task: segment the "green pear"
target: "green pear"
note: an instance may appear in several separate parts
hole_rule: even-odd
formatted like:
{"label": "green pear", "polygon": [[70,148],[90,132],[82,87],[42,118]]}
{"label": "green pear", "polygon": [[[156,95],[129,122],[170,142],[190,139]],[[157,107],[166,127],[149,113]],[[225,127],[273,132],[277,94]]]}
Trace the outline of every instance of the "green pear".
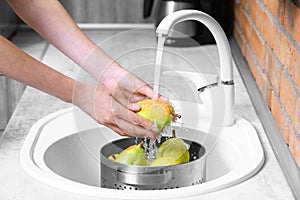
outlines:
{"label": "green pear", "polygon": [[143,142],[139,143],[141,144],[130,146],[121,152],[114,160],[116,162],[128,165],[134,165],[143,166],[147,166],[148,163],[145,151],[142,146],[143,144]]}
{"label": "green pear", "polygon": [[177,159],[174,159],[174,157],[162,157],[158,158],[153,161],[152,162],[150,165],[151,166],[167,166],[181,164],[180,160],[179,159],[175,160]]}
{"label": "green pear", "polygon": [[158,100],[147,99],[136,103],[140,105],[141,109],[137,114],[142,117],[147,119],[156,124],[160,132],[166,127],[170,125],[171,121],[175,121],[176,117],[180,117],[181,116],[175,114],[174,112],[174,108],[167,102],[158,101]]}
{"label": "green pear", "polygon": [[166,141],[159,147],[158,152],[156,156],[156,160],[154,160],[151,164],[151,166],[166,166],[170,165],[181,164],[189,162],[190,158],[190,155],[188,150],[182,139],[178,138],[170,138],[170,139]]}

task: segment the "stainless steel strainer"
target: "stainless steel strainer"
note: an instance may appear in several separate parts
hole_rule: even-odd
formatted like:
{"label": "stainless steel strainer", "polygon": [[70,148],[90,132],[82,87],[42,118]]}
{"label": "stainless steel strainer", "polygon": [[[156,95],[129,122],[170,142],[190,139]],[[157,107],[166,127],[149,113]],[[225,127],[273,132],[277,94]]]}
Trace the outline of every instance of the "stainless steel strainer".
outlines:
{"label": "stainless steel strainer", "polygon": [[[124,190],[150,190],[171,189],[205,183],[206,166],[206,162],[205,158],[202,158],[205,152],[204,147],[197,143],[184,139],[184,142],[189,145],[190,158],[190,162],[184,164],[162,167],[138,166],[126,165],[109,160],[108,157],[113,154],[119,153],[131,145],[137,144],[135,138],[126,138],[114,141],[107,144],[102,147],[100,152],[101,162],[101,186],[105,188],[110,188]],[[168,139],[162,136],[162,141],[158,146]],[[139,143],[144,138],[139,138],[137,141]]]}

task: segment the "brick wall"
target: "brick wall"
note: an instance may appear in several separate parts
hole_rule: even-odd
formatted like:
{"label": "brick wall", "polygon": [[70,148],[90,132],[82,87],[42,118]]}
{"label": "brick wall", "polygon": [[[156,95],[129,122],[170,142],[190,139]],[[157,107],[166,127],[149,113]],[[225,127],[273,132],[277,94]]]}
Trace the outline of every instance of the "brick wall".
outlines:
{"label": "brick wall", "polygon": [[284,138],[300,167],[300,0],[234,0],[234,6],[235,21],[234,26],[234,34],[253,74],[259,88],[273,115]]}

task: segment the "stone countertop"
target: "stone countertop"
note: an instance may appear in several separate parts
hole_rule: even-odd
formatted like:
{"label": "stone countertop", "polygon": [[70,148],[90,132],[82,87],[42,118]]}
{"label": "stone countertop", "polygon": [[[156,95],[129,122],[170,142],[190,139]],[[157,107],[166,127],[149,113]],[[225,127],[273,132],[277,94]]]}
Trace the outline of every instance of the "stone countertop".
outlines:
{"label": "stone countertop", "polygon": [[[7,127],[4,132],[0,142],[0,199],[11,200],[51,200],[55,199],[74,200],[84,199],[85,200],[95,200],[100,198],[88,197],[70,193],[50,187],[37,181],[24,172],[21,168],[19,162],[19,153],[23,143],[29,130],[33,124],[43,117],[58,110],[72,106],[33,88],[27,87]],[[236,87],[236,98],[235,113],[249,120],[256,129],[260,138],[265,154],[265,162],[261,170],[254,176],[240,184],[215,192],[200,196],[202,199],[221,199],[236,200],[240,199],[285,200],[292,200],[294,198],[286,180],[275,157],[262,126],[256,114],[246,90],[237,69],[234,69],[234,76]],[[70,76],[74,76],[79,70],[77,66],[53,47],[49,45],[46,50],[42,61],[63,73]],[[93,40],[99,43],[116,34],[120,30],[106,30],[96,31],[88,30],[87,33]],[[152,31],[141,31],[134,35],[135,41],[141,46],[156,39]],[[32,38],[37,38],[36,34],[28,31],[19,31],[15,38],[22,38],[27,37],[28,45],[32,45],[30,42]],[[116,40],[110,43],[111,46],[104,42],[102,47],[111,54],[114,54],[112,46],[127,45],[131,41],[120,43]],[[212,52],[216,52],[214,46],[208,46],[207,51]],[[36,41],[34,51],[39,51]],[[199,197],[189,197],[188,199],[199,199]],[[189,52],[190,55],[198,59],[197,56]],[[45,44],[43,40],[38,42]],[[32,52],[26,51],[31,54]]]}

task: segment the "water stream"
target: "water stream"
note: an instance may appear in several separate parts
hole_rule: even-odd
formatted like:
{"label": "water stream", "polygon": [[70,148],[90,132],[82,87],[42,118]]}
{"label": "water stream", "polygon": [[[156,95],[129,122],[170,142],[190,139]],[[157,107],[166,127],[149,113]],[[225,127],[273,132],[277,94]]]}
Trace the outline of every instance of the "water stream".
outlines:
{"label": "water stream", "polygon": [[164,44],[166,37],[162,36],[163,35],[158,35],[158,40],[156,56],[155,68],[154,77],[154,87],[153,85],[154,91],[154,99],[156,99],[158,98],[159,90],[159,86],[161,70],[161,66],[163,51]]}
{"label": "water stream", "polygon": [[[162,60],[164,43],[166,38],[164,36],[160,35],[158,35],[157,47],[156,56],[155,68],[154,75],[154,81],[153,85],[154,93],[154,98],[152,99],[158,99],[159,89],[160,80],[161,70],[161,64]],[[148,163],[150,165],[152,161],[156,158],[156,153],[157,155],[158,148],[156,144],[156,140],[159,144],[161,142],[160,140],[162,133],[159,133],[159,134],[155,140],[151,139],[148,143],[146,136],[144,139],[145,142],[143,146],[147,155]]]}

